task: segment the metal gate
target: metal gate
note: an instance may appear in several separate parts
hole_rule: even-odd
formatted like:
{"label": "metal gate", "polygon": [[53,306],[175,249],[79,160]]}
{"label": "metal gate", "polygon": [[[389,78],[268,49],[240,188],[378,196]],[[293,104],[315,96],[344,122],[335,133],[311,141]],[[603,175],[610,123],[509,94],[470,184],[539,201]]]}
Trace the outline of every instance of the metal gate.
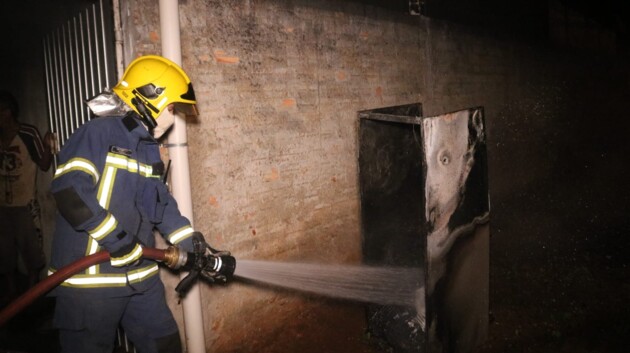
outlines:
{"label": "metal gate", "polygon": [[111,0],[95,0],[90,4],[76,9],[76,15],[68,20],[43,38],[43,46],[47,93],[49,124],[50,130],[57,135],[59,149],[77,128],[91,118],[90,112],[84,102],[102,91],[105,87],[112,87],[116,82],[114,19]]}
{"label": "metal gate", "polygon": [[[57,150],[61,148],[73,132],[92,117],[90,110],[84,102],[107,88],[111,88],[117,81],[116,65],[114,16],[112,0],[95,0],[88,4],[76,9],[75,15],[43,38],[43,46],[45,69],[49,128],[57,137]],[[136,351],[122,330],[117,332],[116,352],[132,352]]]}

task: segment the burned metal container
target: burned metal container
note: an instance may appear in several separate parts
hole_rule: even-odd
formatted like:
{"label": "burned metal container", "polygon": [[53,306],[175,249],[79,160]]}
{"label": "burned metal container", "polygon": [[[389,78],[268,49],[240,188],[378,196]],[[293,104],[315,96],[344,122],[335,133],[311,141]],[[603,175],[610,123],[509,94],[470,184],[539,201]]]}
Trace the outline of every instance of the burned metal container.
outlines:
{"label": "burned metal container", "polygon": [[488,325],[489,250],[489,208],[486,147],[483,108],[473,108],[433,117],[423,117],[421,103],[359,112],[359,170],[363,256],[365,264],[378,265],[411,266],[424,268],[424,278],[418,279],[425,292],[415,307],[368,306],[368,327],[371,335],[396,352],[469,352],[486,338]]}

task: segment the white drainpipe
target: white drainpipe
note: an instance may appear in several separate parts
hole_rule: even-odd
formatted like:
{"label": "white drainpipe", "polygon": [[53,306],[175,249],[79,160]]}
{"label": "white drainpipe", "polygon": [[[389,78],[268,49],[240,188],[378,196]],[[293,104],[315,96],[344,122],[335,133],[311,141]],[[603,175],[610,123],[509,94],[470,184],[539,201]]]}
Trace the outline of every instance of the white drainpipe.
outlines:
{"label": "white drainpipe", "polygon": [[[169,135],[169,156],[171,160],[170,177],[173,195],[177,201],[181,213],[193,223],[193,214],[191,193],[186,125],[186,120],[175,115],[175,123]],[[162,55],[181,66],[181,54],[180,31],[178,0],[159,0],[160,27],[162,40]],[[183,300],[183,307],[186,343],[186,352],[191,353],[205,353],[205,342],[199,285],[194,285]],[[168,113],[165,109],[164,114]]]}

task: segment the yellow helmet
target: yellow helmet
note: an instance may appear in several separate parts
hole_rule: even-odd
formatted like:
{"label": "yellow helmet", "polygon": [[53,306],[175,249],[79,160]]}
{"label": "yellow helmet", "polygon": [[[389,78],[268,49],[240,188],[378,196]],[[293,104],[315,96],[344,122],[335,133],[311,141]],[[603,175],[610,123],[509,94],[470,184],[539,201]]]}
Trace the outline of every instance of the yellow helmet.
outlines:
{"label": "yellow helmet", "polygon": [[175,63],[163,57],[154,55],[141,56],[132,61],[126,69],[120,82],[113,88],[113,92],[143,118],[152,129],[156,124],[156,120],[168,105],[175,104],[175,110],[180,111],[188,115],[196,115],[196,99],[191,81],[185,72]]}

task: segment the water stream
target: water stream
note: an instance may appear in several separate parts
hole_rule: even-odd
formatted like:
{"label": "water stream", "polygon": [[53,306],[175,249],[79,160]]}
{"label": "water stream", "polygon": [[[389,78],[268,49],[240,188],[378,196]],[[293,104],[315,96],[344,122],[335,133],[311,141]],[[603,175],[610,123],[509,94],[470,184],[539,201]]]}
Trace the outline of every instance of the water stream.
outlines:
{"label": "water stream", "polygon": [[328,297],[385,305],[397,305],[414,307],[420,312],[424,312],[424,287],[420,284],[424,282],[423,271],[418,268],[358,266],[348,265],[327,265],[321,264],[277,262],[250,260],[238,260],[234,276],[275,286],[311,293]]}

